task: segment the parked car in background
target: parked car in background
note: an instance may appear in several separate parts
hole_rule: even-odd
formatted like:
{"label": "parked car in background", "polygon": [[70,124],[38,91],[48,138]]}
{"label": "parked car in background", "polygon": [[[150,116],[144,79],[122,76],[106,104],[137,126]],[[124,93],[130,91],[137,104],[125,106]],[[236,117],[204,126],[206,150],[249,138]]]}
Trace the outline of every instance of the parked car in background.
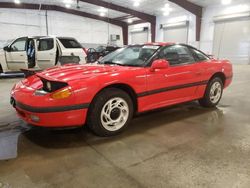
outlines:
{"label": "parked car in background", "polygon": [[102,57],[103,57],[112,52],[120,48],[121,47],[113,46],[101,46],[103,45],[99,46],[95,49],[93,48],[89,48],[87,51],[87,62],[90,63],[96,62],[96,61]]}
{"label": "parked car in background", "polygon": [[51,68],[45,71],[29,77],[21,81],[14,86],[11,92],[11,103],[16,110],[19,116],[28,123],[39,126],[52,127],[63,127],[80,126],[87,124],[97,135],[104,136],[109,136],[117,134],[124,130],[127,126],[135,113],[139,113],[181,103],[195,100],[199,100],[200,104],[205,107],[213,107],[217,105],[222,97],[223,89],[230,85],[233,75],[231,62],[225,60],[221,61],[210,58],[202,52],[190,46],[170,43],[151,43],[143,45],[134,45],[119,49],[107,55],[95,64],[77,65],[69,65]]}
{"label": "parked car in background", "polygon": [[26,69],[30,68],[41,69],[46,69],[52,67],[56,65],[61,65],[69,63],[75,63],[82,64],[86,63],[86,57],[87,55],[83,48],[77,40],[73,38],[69,37],[61,37],[39,36],[33,37],[21,37],[16,39],[12,41],[6,46],[0,50],[0,70],[5,73],[12,72],[20,71],[20,69]]}

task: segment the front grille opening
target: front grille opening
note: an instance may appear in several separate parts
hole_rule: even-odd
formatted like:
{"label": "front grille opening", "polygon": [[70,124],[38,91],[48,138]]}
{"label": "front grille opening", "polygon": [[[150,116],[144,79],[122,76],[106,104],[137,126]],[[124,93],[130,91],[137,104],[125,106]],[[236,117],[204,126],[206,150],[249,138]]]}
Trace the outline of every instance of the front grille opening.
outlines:
{"label": "front grille opening", "polygon": [[[64,82],[62,82],[50,81],[45,79],[41,79],[42,83],[43,83],[43,87],[42,89],[47,92],[53,92],[57,90],[61,89],[67,86],[68,86],[68,84]],[[49,88],[48,85],[52,86]],[[48,83],[49,81],[49,85]]]}

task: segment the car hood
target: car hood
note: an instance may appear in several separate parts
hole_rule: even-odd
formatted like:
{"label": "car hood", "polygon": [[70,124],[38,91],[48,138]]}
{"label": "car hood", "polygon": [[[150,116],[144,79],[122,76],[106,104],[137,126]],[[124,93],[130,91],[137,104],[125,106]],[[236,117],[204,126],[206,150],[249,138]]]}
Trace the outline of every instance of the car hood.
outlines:
{"label": "car hood", "polygon": [[113,65],[106,65],[90,64],[86,64],[84,65],[69,65],[51,68],[39,73],[37,73],[37,76],[48,80],[55,81],[62,81],[66,82],[74,80],[95,77],[106,74],[119,72],[127,70],[136,69],[135,67],[129,67]]}

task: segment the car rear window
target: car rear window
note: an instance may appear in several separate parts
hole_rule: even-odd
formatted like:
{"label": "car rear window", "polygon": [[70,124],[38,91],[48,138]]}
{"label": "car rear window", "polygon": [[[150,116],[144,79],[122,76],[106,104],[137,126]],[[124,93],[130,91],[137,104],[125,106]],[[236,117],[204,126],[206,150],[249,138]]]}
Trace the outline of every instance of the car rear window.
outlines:
{"label": "car rear window", "polygon": [[74,39],[59,38],[59,40],[65,48],[82,48],[82,46]]}

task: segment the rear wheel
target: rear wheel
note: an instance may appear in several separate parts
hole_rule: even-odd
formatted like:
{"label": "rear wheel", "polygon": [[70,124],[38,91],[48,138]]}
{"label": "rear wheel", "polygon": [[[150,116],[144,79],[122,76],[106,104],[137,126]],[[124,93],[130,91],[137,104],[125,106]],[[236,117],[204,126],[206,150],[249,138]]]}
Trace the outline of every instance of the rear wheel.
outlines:
{"label": "rear wheel", "polygon": [[213,107],[217,105],[220,101],[222,96],[223,90],[223,84],[222,80],[218,77],[215,77],[209,82],[206,89],[205,94],[203,98],[199,100],[200,105],[206,107]]}
{"label": "rear wheel", "polygon": [[132,118],[134,110],[132,101],[130,97],[127,93],[122,90],[114,88],[109,88],[111,89],[106,89],[96,96],[93,102],[90,107],[88,115],[88,121],[87,123],[90,129],[96,134],[100,136],[112,136],[117,134],[123,131],[128,125]]}

